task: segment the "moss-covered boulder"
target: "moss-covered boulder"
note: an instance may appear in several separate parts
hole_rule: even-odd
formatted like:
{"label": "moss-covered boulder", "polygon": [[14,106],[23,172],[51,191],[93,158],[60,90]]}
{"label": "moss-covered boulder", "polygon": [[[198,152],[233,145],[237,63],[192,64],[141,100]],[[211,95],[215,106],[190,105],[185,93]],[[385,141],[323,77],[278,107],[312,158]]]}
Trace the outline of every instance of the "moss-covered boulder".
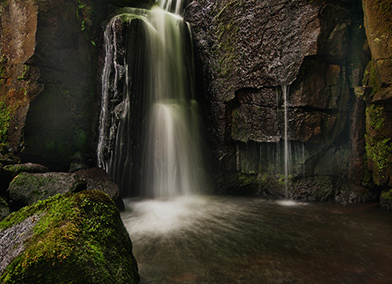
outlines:
{"label": "moss-covered boulder", "polygon": [[128,234],[122,222],[118,211],[113,202],[106,194],[96,191],[86,191],[74,194],[57,195],[49,199],[24,208],[12,214],[0,223],[0,283],[7,283],[125,283],[139,283],[137,264],[132,253],[132,244]]}
{"label": "moss-covered boulder", "polygon": [[30,205],[38,201],[47,199],[52,196],[62,193],[66,193],[79,192],[86,189],[86,182],[76,176],[66,173],[52,173],[33,174],[31,173],[22,173],[12,180],[8,189],[10,199],[18,205],[15,207]]}
{"label": "moss-covered boulder", "polygon": [[8,197],[7,190],[11,181],[19,174],[23,172],[34,173],[42,173],[50,171],[46,167],[39,164],[29,163],[25,163],[23,164],[12,164],[4,166],[0,165],[0,196],[4,197]]}
{"label": "moss-covered boulder", "polygon": [[73,173],[52,172],[44,173],[21,173],[13,179],[8,188],[9,196],[12,202],[12,208],[16,209],[26,205],[30,205],[38,201],[47,199],[52,196],[62,193],[68,193],[79,192],[85,190],[97,190],[106,193],[115,203],[120,210],[124,210],[124,205],[120,195],[119,189],[118,187],[103,169],[95,168],[83,170]]}
{"label": "moss-covered boulder", "polygon": [[49,171],[50,170],[46,167],[42,165],[33,163],[24,163],[22,164],[18,164],[8,165],[4,167],[4,170],[8,172],[10,176],[16,177],[19,173],[25,172],[30,173],[44,173]]}
{"label": "moss-covered boulder", "polygon": [[384,190],[381,194],[380,199],[380,203],[381,207],[385,209],[392,210],[392,189],[389,190],[385,191]]}

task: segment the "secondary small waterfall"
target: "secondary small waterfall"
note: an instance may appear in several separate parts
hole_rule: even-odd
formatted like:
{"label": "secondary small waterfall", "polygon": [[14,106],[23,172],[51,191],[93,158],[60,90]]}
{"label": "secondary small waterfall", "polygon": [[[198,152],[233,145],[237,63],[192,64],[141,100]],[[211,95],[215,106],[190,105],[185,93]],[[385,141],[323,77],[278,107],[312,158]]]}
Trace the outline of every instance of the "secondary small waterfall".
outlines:
{"label": "secondary small waterfall", "polygon": [[290,167],[289,169],[291,155],[289,146],[288,135],[288,104],[289,86],[285,85],[282,85],[281,88],[282,88],[284,112],[284,165],[285,187],[285,197],[288,198],[288,180],[290,172]]}
{"label": "secondary small waterfall", "polygon": [[183,5],[182,1],[165,0],[159,3],[161,7],[155,6],[150,10],[128,8],[111,20],[107,26],[105,33],[106,56],[102,80],[102,96],[98,148],[97,153],[99,165],[105,169],[119,185],[124,196],[139,195],[157,198],[167,198],[197,193],[202,190],[204,182],[199,138],[198,107],[194,97],[194,84],[192,40],[189,26],[180,15]]}

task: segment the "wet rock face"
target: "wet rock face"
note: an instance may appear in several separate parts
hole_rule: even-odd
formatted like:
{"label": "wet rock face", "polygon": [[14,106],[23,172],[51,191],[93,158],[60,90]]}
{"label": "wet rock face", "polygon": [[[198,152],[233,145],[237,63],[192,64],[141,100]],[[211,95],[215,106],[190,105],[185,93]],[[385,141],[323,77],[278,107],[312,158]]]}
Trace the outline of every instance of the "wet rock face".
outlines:
{"label": "wet rock face", "polygon": [[[370,172],[370,176],[375,184],[383,187],[384,190],[389,190],[392,185],[392,165],[391,161],[392,151],[392,109],[391,105],[392,99],[392,12],[391,14],[392,1],[388,0],[377,1],[367,0],[363,2],[365,20],[366,32],[372,57],[366,69],[362,83],[364,90],[360,97],[366,102],[366,144],[367,166]],[[387,202],[381,198],[383,205]]]}
{"label": "wet rock face", "polygon": [[317,16],[319,11],[317,5],[308,5],[306,1],[287,1],[283,0],[269,1],[213,1],[206,0],[202,1],[194,1],[187,7],[186,14],[194,30],[198,52],[209,59],[210,69],[214,74],[223,79],[224,83],[228,83],[226,89],[237,89],[244,85],[248,87],[258,88],[268,85],[276,86],[291,83],[295,79],[304,57],[316,54],[317,48],[317,42],[320,32],[320,21]]}
{"label": "wet rock face", "polygon": [[374,1],[376,0],[364,0],[363,4],[365,15],[366,30],[370,49],[372,53],[372,56],[381,84],[391,85],[392,79],[392,40],[391,36],[392,22],[392,16],[391,9],[392,1],[388,0]]}
{"label": "wet rock face", "polygon": [[0,21],[0,85],[0,130],[1,134],[0,143],[0,153],[15,152],[21,149],[22,136],[27,112],[31,100],[40,89],[37,83],[37,79],[39,72],[29,61],[35,50],[36,42],[35,40],[37,28],[37,8],[33,0],[22,1],[11,0],[0,3],[0,12],[1,16]]}
{"label": "wet rock face", "polygon": [[[356,139],[355,154],[351,150],[352,129],[359,129],[363,135],[364,128],[350,122],[349,113],[356,98],[352,94],[351,87],[359,84],[366,60],[367,52],[362,49],[365,39],[360,1],[287,1],[283,0],[267,1],[203,1],[190,1],[185,14],[193,29],[198,70],[204,87],[200,88],[201,100],[205,102],[206,111],[205,115],[209,134],[208,139],[215,157],[216,168],[220,174],[232,175],[236,172],[258,176],[267,174],[274,176],[282,174],[284,127],[285,116],[284,111],[285,95],[287,102],[287,117],[289,148],[291,152],[291,174],[303,176],[318,176],[321,170],[323,176],[337,176],[347,180],[349,172],[354,173],[353,166],[360,163],[359,155],[363,152],[363,140]],[[218,182],[218,187],[231,187],[230,183]],[[356,175],[363,175],[360,170]]]}

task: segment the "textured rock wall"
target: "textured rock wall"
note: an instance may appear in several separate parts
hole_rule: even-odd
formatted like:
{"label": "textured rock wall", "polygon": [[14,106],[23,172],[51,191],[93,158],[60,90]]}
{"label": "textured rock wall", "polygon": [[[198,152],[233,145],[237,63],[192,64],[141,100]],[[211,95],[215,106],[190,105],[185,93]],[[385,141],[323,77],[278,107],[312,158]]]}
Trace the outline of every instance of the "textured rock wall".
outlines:
{"label": "textured rock wall", "polygon": [[96,131],[99,112],[101,53],[104,21],[117,7],[136,5],[151,6],[152,0],[24,0],[7,0],[0,3],[0,114],[0,160],[4,162],[8,154],[12,153],[23,156],[24,160],[40,162],[55,170],[67,170],[72,161],[71,157],[78,151],[95,158]]}
{"label": "textured rock wall", "polygon": [[[205,103],[208,143],[214,154],[211,161],[216,171],[217,188],[241,188],[268,194],[283,194],[285,181],[282,177],[284,170],[284,91],[287,91],[288,136],[290,155],[289,165],[291,197],[310,199],[340,199],[344,201],[368,199],[358,187],[363,180],[364,126],[364,104],[354,96],[352,88],[361,82],[363,70],[368,60],[361,1],[290,1],[286,0],[264,1],[215,1],[191,1],[186,10],[186,18],[191,22],[196,46],[195,50],[200,78],[203,83],[200,92]],[[314,192],[318,186],[324,193],[317,196]]]}
{"label": "textured rock wall", "polygon": [[21,1],[11,0],[0,3],[0,57],[0,152],[4,153],[17,151],[21,149],[22,133],[24,127],[26,115],[29,108],[29,103],[34,96],[40,89],[37,83],[37,78],[39,75],[39,70],[31,65],[30,58],[34,54],[36,45],[35,39],[37,27],[37,7],[33,0]]}
{"label": "textured rock wall", "polygon": [[357,95],[365,101],[366,105],[366,153],[369,176],[376,185],[381,186],[383,191],[381,198],[383,206],[391,209],[392,199],[392,194],[390,190],[392,186],[392,131],[391,127],[392,123],[392,22],[392,1],[388,0],[375,1],[371,0],[364,0],[363,5],[365,20],[366,32],[372,57],[366,69],[362,83],[357,89]]}

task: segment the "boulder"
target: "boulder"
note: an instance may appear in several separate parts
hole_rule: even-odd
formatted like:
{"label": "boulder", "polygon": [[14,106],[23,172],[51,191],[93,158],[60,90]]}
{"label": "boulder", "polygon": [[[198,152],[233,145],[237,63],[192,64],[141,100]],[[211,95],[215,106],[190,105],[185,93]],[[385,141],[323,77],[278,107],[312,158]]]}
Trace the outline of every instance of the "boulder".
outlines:
{"label": "boulder", "polygon": [[93,168],[89,169],[78,171],[73,174],[86,182],[86,190],[96,190],[101,191],[105,193],[114,201],[120,211],[124,210],[124,204],[120,195],[120,191],[118,186],[111,178],[106,172],[106,171],[100,168]]}
{"label": "boulder", "polygon": [[13,203],[13,208],[32,204],[40,200],[44,200],[57,194],[77,192],[85,190],[96,190],[104,192],[111,198],[112,198],[120,210],[124,210],[124,205],[120,196],[119,189],[109,176],[103,169],[94,168],[92,169],[83,170],[73,173],[50,172],[46,173],[21,173],[11,182],[8,189],[9,193],[9,197]]}
{"label": "boulder", "polygon": [[18,174],[23,172],[30,173],[42,173],[49,172],[48,168],[42,165],[34,163],[25,163],[21,164],[14,164],[5,166],[4,169],[13,178],[18,175]]}
{"label": "boulder", "polygon": [[132,243],[126,230],[121,220],[120,215],[112,200],[105,194],[98,191],[86,191],[74,194],[57,195],[46,200],[24,208],[12,214],[0,223],[0,283],[75,283],[79,284],[90,283],[139,283],[139,278],[137,264],[132,252]]}
{"label": "boulder", "polygon": [[86,182],[74,175],[67,173],[60,173],[50,172],[48,173],[22,173],[13,179],[8,189],[9,193],[9,197],[16,205],[16,207],[21,206],[29,205],[48,198],[57,194],[61,194],[81,191],[86,189]]}
{"label": "boulder", "polygon": [[3,197],[7,196],[6,191],[7,190],[12,179],[22,172],[35,173],[42,173],[50,171],[46,167],[39,164],[29,163],[25,163],[23,164],[13,164],[7,165],[3,167],[0,164],[0,196],[4,196]]}

